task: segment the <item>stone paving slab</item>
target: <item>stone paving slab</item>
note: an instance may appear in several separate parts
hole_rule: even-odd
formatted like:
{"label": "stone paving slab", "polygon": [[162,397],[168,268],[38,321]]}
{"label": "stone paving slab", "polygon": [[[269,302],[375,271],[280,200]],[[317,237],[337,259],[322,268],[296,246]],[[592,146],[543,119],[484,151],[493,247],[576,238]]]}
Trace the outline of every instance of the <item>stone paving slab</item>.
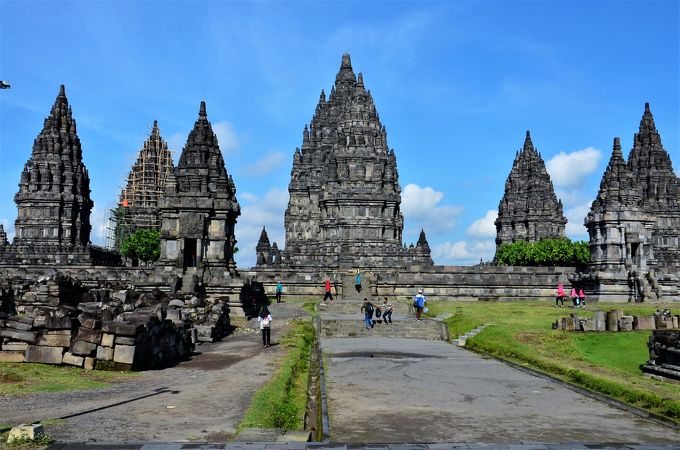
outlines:
{"label": "stone paving slab", "polygon": [[371,444],[343,444],[321,443],[291,443],[287,445],[279,443],[235,443],[151,443],[126,444],[104,443],[79,443],[57,444],[50,446],[47,450],[187,450],[191,449],[200,450],[212,450],[216,449],[233,450],[277,450],[281,449],[304,450],[435,450],[461,449],[482,450],[488,449],[507,450],[537,450],[541,449],[556,450],[587,450],[591,449],[614,450],[676,450],[680,447],[675,444],[645,444],[625,443],[599,444],[575,442],[555,443],[531,443],[509,444],[487,443],[441,443],[427,444],[419,443],[415,444],[403,443]]}
{"label": "stone paving slab", "polygon": [[[496,448],[514,448],[507,443],[524,446],[547,442],[612,443],[618,446],[626,443],[667,445],[680,443],[680,431],[643,418],[577,393],[557,383],[512,368],[498,361],[478,355],[441,341],[428,341],[398,338],[363,337],[354,339],[326,338],[320,343],[327,369],[327,392],[331,408],[330,437],[332,441],[360,444],[386,442],[396,443],[417,439],[426,442],[489,442]],[[589,448],[580,443],[577,448]]]}

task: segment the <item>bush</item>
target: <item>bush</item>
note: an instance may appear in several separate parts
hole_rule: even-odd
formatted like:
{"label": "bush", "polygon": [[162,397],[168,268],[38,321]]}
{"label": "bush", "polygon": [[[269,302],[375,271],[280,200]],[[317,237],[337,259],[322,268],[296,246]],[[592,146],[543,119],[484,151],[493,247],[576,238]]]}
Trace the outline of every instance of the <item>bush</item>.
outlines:
{"label": "bush", "polygon": [[126,257],[143,261],[155,261],[159,259],[160,255],[160,232],[149,229],[140,229],[125,239],[121,247],[121,254]]}
{"label": "bush", "polygon": [[562,239],[544,239],[536,242],[518,241],[511,243],[502,244],[496,253],[496,260],[498,265],[521,266],[586,266],[590,258],[588,243],[584,241],[579,241],[573,242],[566,238]]}

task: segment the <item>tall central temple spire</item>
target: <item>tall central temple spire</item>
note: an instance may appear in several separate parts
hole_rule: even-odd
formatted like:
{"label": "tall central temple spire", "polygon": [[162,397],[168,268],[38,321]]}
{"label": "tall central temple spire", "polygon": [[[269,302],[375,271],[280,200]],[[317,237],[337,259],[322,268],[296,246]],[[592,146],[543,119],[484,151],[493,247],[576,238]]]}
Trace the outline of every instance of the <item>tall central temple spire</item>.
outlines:
{"label": "tall central temple spire", "polygon": [[342,55],[342,61],[328,100],[322,90],[312,121],[303,131],[302,147],[295,150],[289,191],[290,199],[285,215],[286,245],[283,261],[291,266],[352,267],[402,267],[407,264],[431,265],[430,251],[425,235],[421,233],[418,245],[410,250],[403,248],[402,237],[404,220],[400,208],[401,197],[394,151],[388,148],[386,132],[380,121],[370,92],[365,89],[362,73],[356,77],[351,64],[350,54]]}

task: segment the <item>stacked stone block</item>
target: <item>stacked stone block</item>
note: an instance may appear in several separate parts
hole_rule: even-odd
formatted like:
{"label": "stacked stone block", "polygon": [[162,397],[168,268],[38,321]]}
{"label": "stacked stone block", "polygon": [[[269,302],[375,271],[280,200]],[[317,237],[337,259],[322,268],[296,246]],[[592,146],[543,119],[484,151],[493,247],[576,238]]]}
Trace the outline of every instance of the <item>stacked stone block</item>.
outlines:
{"label": "stacked stone block", "polygon": [[671,315],[670,310],[659,310],[650,316],[641,316],[625,315],[622,310],[612,310],[607,312],[601,311],[595,311],[592,318],[578,317],[577,313],[573,313],[568,317],[564,317],[556,320],[553,324],[553,329],[569,331],[594,331],[599,332],[603,331],[620,332],[624,332],[642,330],[654,330],[679,329],[679,324],[680,316],[676,315]]}
{"label": "stacked stone block", "polygon": [[158,290],[142,294],[126,289],[115,291],[105,288],[80,291],[70,304],[63,303],[64,293],[53,286],[68,285],[71,280],[66,277],[57,276],[37,283],[22,295],[21,315],[0,314],[0,362],[28,362],[71,365],[88,369],[136,370],[160,367],[181,360],[192,353],[197,342],[211,342],[224,336],[230,331],[228,297],[208,298],[191,297],[170,299]]}

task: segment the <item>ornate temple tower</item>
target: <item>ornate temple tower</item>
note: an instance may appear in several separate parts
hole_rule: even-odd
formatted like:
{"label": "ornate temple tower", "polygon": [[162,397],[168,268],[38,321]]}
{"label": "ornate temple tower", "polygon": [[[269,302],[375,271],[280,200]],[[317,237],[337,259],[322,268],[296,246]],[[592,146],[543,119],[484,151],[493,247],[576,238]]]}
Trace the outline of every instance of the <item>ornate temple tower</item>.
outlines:
{"label": "ornate temple tower", "polygon": [[657,268],[675,268],[680,267],[680,181],[674,172],[670,157],[662,145],[660,135],[656,128],[649,104],[647,102],[640,122],[639,131],[634,136],[633,147],[629,153],[628,164],[636,183],[640,190],[642,204],[648,212],[657,214],[657,218],[652,237]]}
{"label": "ornate temple tower", "polygon": [[15,224],[16,234],[10,251],[18,261],[61,264],[88,262],[88,248],[90,241],[90,214],[93,204],[91,198],[88,172],[83,163],[81,144],[76,131],[76,124],[62,84],[49,116],[45,119],[43,128],[34,142],[31,156],[25,165],[20,178],[19,189],[14,199],[18,209],[18,214]]}
{"label": "ornate temple tower", "polygon": [[619,138],[615,138],[613,152],[608,166],[603,176],[598,194],[584,223],[588,230],[591,255],[589,270],[604,287],[598,288],[631,300],[640,301],[647,297],[657,298],[661,295],[656,278],[657,272],[674,273],[680,265],[680,190],[678,177],[674,173],[669,155],[663,147],[648,104],[646,104],[638,132],[634,135],[633,146],[626,163],[623,157]]}
{"label": "ornate temple tower", "polygon": [[165,141],[161,137],[157,122],[155,120],[149,137],[144,143],[139,155],[128,176],[126,185],[120,195],[119,207],[115,212],[116,224],[115,233],[116,247],[120,247],[124,239],[138,229],[145,228],[160,230],[160,220],[158,210],[158,204],[159,198],[164,192],[166,178],[173,170],[172,156]]}
{"label": "ornate temple tower", "polygon": [[400,208],[400,189],[394,151],[388,148],[386,130],[380,121],[371,93],[365,89],[362,74],[354,75],[349,54],[345,54],[328,100],[322,90],[311,124],[304,127],[302,147],[295,151],[289,187],[290,200],[285,215],[286,247],[283,257],[284,264],[295,267],[307,266],[328,267],[402,267],[408,264],[432,265],[428,246],[421,245],[422,252],[416,255],[404,250],[402,243],[403,217]]}
{"label": "ornate temple tower", "polygon": [[217,139],[207,118],[205,102],[201,102],[199,115],[183,149],[177,166],[167,178],[164,195],[158,201],[161,223],[161,256],[158,266],[169,272],[180,268],[184,273],[210,267],[218,269],[225,268],[224,275],[236,275],[236,264],[233,257],[235,242],[234,229],[240,209],[233,180],[227,173]]}
{"label": "ornate temple tower", "polygon": [[536,241],[547,238],[563,238],[565,234],[565,226],[567,221],[563,214],[563,207],[561,201],[556,197],[550,177],[546,170],[544,162],[533,145],[529,131],[527,131],[523,148],[517,153],[510,173],[505,184],[505,193],[500,202],[498,216],[495,222],[497,232],[496,243],[497,249],[504,243],[511,243],[519,240]]}

